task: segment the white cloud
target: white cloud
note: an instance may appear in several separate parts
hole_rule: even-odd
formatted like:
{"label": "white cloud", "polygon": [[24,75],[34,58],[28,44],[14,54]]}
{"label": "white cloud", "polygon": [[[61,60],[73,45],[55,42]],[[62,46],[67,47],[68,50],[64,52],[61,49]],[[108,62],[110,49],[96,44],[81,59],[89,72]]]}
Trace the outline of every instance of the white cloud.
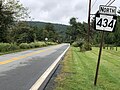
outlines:
{"label": "white cloud", "polygon": [[[41,21],[50,22],[59,23],[68,24],[70,18],[72,17],[76,17],[81,22],[86,21],[87,23],[88,7],[88,1],[90,0],[20,0],[21,3],[26,7],[28,7],[31,12],[30,16],[36,21]],[[92,7],[92,12],[90,13],[95,13],[98,9],[100,4],[101,5],[105,5],[109,0],[97,0],[97,1],[93,8]],[[120,1],[118,0],[116,0],[114,4],[112,4],[116,6],[119,7],[120,3]],[[92,0],[92,5],[93,3],[96,0]]]}

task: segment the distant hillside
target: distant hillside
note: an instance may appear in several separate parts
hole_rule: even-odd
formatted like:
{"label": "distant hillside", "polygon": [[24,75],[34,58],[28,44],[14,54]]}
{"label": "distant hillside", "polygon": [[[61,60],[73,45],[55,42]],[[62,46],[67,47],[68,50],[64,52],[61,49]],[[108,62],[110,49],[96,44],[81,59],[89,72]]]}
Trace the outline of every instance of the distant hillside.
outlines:
{"label": "distant hillside", "polygon": [[[57,24],[51,23],[53,24],[55,29],[58,33],[64,37],[66,36],[65,32],[66,32],[68,26],[66,25],[61,24]],[[35,26],[40,28],[43,29],[47,23],[45,22],[32,21],[28,21],[28,24],[31,26]]]}

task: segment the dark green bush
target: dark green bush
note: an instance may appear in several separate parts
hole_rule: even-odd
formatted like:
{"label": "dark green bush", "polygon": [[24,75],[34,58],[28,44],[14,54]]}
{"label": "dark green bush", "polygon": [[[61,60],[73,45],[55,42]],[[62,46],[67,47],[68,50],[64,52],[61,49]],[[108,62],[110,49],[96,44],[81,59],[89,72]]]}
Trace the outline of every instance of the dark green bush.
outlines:
{"label": "dark green bush", "polygon": [[36,48],[43,47],[49,45],[54,45],[57,43],[49,42],[48,43],[42,42],[34,42],[30,43],[22,43],[19,45],[18,46],[15,42],[14,44],[12,43],[13,44],[7,43],[0,43],[0,52],[7,52],[21,49],[25,49]]}
{"label": "dark green bush", "polygon": [[75,47],[79,47],[78,43],[76,42],[75,42],[71,45]]}
{"label": "dark green bush", "polygon": [[79,47],[80,49],[80,51],[85,51],[92,50],[91,46],[92,47],[89,43],[89,46],[88,43],[83,39],[81,38],[79,39],[72,44],[74,47]]}
{"label": "dark green bush", "polygon": [[16,44],[10,44],[9,50],[12,51],[20,49],[20,47]]}
{"label": "dark green bush", "polygon": [[19,49],[19,48],[20,47],[15,44],[4,43],[0,43],[0,52],[4,52],[13,51]]}

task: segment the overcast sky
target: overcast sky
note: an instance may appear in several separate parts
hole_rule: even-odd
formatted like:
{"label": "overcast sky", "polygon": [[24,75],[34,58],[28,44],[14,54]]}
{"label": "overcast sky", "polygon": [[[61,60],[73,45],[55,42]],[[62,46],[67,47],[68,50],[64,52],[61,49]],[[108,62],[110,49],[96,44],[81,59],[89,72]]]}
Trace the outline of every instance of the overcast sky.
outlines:
{"label": "overcast sky", "polygon": [[[78,21],[83,22],[83,21],[87,22],[88,10],[88,6],[89,0],[20,0],[20,1],[24,6],[29,8],[30,14],[31,17],[35,19],[32,20],[37,21],[50,22],[54,23],[58,23],[67,24],[69,23],[69,19],[72,17],[74,17],[78,18]],[[93,14],[99,9],[99,5],[104,5],[110,0],[99,0],[95,1],[97,0],[92,0],[92,9],[91,13]],[[117,7],[117,10],[120,6],[120,0],[115,0],[115,1],[112,5]],[[95,5],[94,3],[96,1]]]}

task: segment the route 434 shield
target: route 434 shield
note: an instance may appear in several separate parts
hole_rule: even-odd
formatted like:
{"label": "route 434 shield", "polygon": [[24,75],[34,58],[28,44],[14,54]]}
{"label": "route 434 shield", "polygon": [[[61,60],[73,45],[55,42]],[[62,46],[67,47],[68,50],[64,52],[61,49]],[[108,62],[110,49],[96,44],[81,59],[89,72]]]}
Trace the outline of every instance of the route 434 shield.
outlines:
{"label": "route 434 shield", "polygon": [[117,17],[118,16],[113,15],[109,15],[101,14],[97,13],[95,19],[95,30],[105,31],[109,31],[110,32],[114,31],[115,25],[116,25]]}

